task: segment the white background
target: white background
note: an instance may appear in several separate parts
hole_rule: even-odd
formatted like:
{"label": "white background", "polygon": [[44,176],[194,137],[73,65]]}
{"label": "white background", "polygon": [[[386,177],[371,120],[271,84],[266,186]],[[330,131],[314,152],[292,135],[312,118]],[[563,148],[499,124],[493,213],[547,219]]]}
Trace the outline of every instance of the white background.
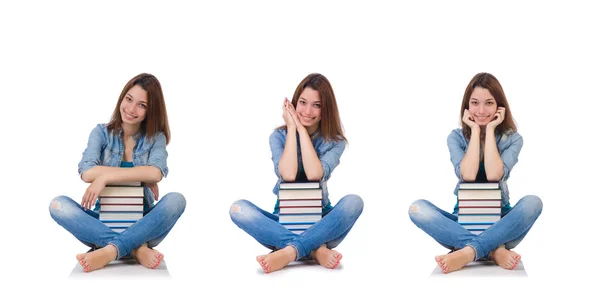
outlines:
{"label": "white background", "polygon": [[[99,293],[113,292],[154,294],[183,293],[205,295],[210,291],[251,295],[325,293],[340,295],[356,291],[389,294],[465,291],[467,285],[493,293],[587,288],[597,276],[596,259],[598,188],[598,84],[599,78],[598,11],[586,2],[492,3],[476,1],[423,2],[406,4],[378,1],[326,3],[307,1],[224,1],[200,4],[118,1],[87,3],[59,1],[39,2],[23,1],[18,4],[0,3],[1,192],[3,233],[0,243],[2,281],[21,289],[78,294],[89,288]],[[156,75],[163,85],[172,134],[168,162],[170,175],[159,184],[161,195],[174,190],[186,195],[187,210],[158,249],[165,254],[172,280],[164,282],[145,281],[130,283],[111,281],[91,283],[67,278],[76,263],[75,255],[88,249],[52,220],[47,209],[52,198],[63,193],[79,201],[87,185],[78,179],[77,166],[94,125],[108,121],[124,84],[142,71]],[[538,194],[544,202],[543,213],[516,251],[522,255],[529,278],[517,281],[511,278],[427,280],[435,266],[433,257],[447,251],[411,223],[407,213],[411,202],[422,197],[449,211],[456,201],[452,193],[456,182],[446,144],[446,137],[459,123],[462,94],[471,77],[481,71],[493,73],[502,83],[525,144],[508,183],[513,204],[526,194]],[[333,271],[312,267],[295,267],[265,276],[253,258],[268,251],[232,223],[228,214],[230,204],[243,197],[270,211],[276,198],[271,191],[275,181],[268,142],[271,131],[282,123],[281,104],[309,72],[323,73],[333,85],[349,144],[328,185],[333,203],[348,192],[364,197],[365,211],[338,250],[343,253],[342,268]]]}

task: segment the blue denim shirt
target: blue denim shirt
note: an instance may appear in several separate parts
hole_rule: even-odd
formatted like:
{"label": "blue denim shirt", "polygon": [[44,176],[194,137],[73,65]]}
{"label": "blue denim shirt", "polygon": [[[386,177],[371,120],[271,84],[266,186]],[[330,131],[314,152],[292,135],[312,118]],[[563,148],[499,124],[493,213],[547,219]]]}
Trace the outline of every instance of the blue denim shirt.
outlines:
{"label": "blue denim shirt", "polygon": [[[511,170],[518,161],[518,156],[523,145],[523,137],[517,132],[513,132],[497,135],[496,136],[496,142],[499,153],[503,163],[503,167],[504,171],[501,180],[498,181],[501,189],[502,203],[502,212],[503,214],[511,208],[509,201],[509,191],[506,182],[510,175]],[[460,164],[466,152],[469,142],[469,140],[464,137],[462,128],[458,128],[451,132],[447,139],[447,144],[449,149],[451,161],[454,167],[455,173],[459,180],[453,193],[458,196],[458,192],[459,184],[463,181],[460,172]],[[454,214],[458,213],[458,199],[454,209]]]}
{"label": "blue denim shirt", "polygon": [[[78,170],[80,177],[87,170],[97,165],[106,166],[119,167],[123,159],[124,151],[124,144],[122,138],[122,131],[116,134],[107,130],[106,124],[98,124],[92,131],[88,139],[87,147],[83,153],[82,158],[78,166]],[[133,136],[136,140],[136,144],[133,150],[133,166],[143,166],[150,165],[158,168],[161,172],[163,177],[167,177],[168,171],[167,163],[166,138],[162,132],[158,134],[152,139],[148,139],[143,135],[139,133]],[[149,205],[153,205],[154,201],[154,194],[144,185],[144,193],[146,201]]]}
{"label": "blue denim shirt", "polygon": [[[342,140],[338,141],[325,141],[318,132],[311,137],[313,146],[321,163],[323,171],[323,176],[320,181],[322,189],[322,204],[324,208],[323,215],[332,209],[328,196],[328,191],[326,183],[334,169],[339,165],[341,156],[346,146],[346,142]],[[287,133],[287,129],[276,129],[270,136],[269,142],[272,154],[272,158],[275,173],[278,178],[276,185],[273,189],[273,193],[278,196],[279,186],[283,180],[280,175],[278,168],[279,162],[284,150]],[[308,181],[304,171],[300,145],[299,136],[297,133],[297,140],[298,172],[296,178],[296,182]],[[279,201],[277,201],[273,214],[279,214]]]}

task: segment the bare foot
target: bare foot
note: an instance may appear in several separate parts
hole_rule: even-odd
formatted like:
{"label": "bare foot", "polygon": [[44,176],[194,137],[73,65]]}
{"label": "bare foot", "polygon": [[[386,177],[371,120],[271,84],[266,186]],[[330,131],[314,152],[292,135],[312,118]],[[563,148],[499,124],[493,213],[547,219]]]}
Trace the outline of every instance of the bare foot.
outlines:
{"label": "bare foot", "polygon": [[435,256],[435,260],[438,264],[448,255],[437,255],[439,256]]}
{"label": "bare foot", "polygon": [[279,270],[295,260],[297,255],[296,249],[290,245],[286,247],[266,255],[257,256],[256,259],[266,273],[268,273]]}
{"label": "bare foot", "polygon": [[118,252],[115,246],[109,244],[107,246],[89,253],[85,253],[76,255],[78,261],[84,269],[85,272],[88,272],[102,268],[112,261],[116,259]]}
{"label": "bare foot", "polygon": [[148,248],[146,244],[144,244],[132,252],[132,256],[137,260],[139,264],[144,266],[150,269],[153,269],[159,266],[164,255],[158,251]]}
{"label": "bare foot", "polygon": [[508,270],[512,270],[518,265],[520,258],[521,258],[519,254],[513,251],[505,249],[504,247],[500,247],[490,253],[490,257],[494,260],[497,265],[502,267]]}
{"label": "bare foot", "polygon": [[468,246],[464,248],[449,254],[445,255],[436,256],[436,260],[438,264],[444,273],[447,273],[458,270],[462,268],[470,262],[474,260],[476,255],[474,249]]}
{"label": "bare foot", "polygon": [[328,249],[324,244],[316,250],[311,253],[312,258],[318,263],[322,266],[328,268],[333,269],[338,266],[342,258],[342,254],[337,252],[338,251]]}

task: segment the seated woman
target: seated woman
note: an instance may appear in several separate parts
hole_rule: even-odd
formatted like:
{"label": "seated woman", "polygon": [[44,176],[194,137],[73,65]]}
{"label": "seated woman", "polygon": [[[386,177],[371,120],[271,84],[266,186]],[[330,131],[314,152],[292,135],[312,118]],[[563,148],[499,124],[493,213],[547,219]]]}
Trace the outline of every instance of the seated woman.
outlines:
{"label": "seated woman", "polygon": [[298,85],[291,102],[285,99],[282,106],[285,125],[276,129],[270,136],[270,143],[275,173],[279,179],[273,190],[275,195],[279,195],[279,185],[283,182],[321,182],[322,192],[322,219],[300,234],[294,233],[279,223],[279,208],[278,201],[272,214],[259,208],[247,200],[236,201],[231,207],[230,215],[233,222],[263,245],[275,252],[255,258],[266,273],[281,269],[292,262],[308,256],[327,268],[335,268],[343,256],[333,249],[344,239],[362,212],[364,203],[358,195],[346,195],[333,208],[329,200],[326,182],[339,163],[347,141],[343,133],[333,90],[328,80],[322,74],[310,74]]}
{"label": "seated woman", "polygon": [[454,251],[449,254],[434,257],[445,274],[462,268],[470,262],[486,257],[491,258],[498,265],[506,269],[514,269],[521,257],[512,250],[518,245],[528,232],[542,211],[542,203],[539,197],[532,195],[523,196],[512,208],[509,202],[509,191],[506,183],[512,169],[517,162],[519,153],[523,144],[523,139],[516,129],[508,103],[501,85],[493,75],[486,73],[479,73],[473,77],[465,91],[461,107],[462,128],[453,130],[447,140],[451,158],[458,181],[454,194],[458,194],[459,184],[463,182],[498,182],[501,190],[501,219],[478,235],[473,234],[457,223],[458,201],[452,214],[440,209],[427,200],[417,200],[409,207],[409,216],[414,223],[444,247]]}
{"label": "seated woman", "polygon": [[[75,256],[86,272],[102,268],[112,261],[130,255],[146,268],[156,268],[163,258],[163,254],[153,249],[165,238],[185,209],[186,201],[182,194],[173,192],[167,194],[155,205],[159,195],[157,183],[168,174],[166,146],[170,139],[170,133],[162,90],[157,78],[149,74],[140,74],[129,81],[122,90],[109,124],[98,124],[92,131],[79,166],[79,173],[83,181],[90,184],[79,203],[66,196],[59,196],[53,199],[49,207],[51,217],[79,240],[95,251],[79,254]],[[143,217],[120,233],[114,231],[99,220],[100,205],[98,197],[106,185],[121,182],[144,182],[144,210]]]}

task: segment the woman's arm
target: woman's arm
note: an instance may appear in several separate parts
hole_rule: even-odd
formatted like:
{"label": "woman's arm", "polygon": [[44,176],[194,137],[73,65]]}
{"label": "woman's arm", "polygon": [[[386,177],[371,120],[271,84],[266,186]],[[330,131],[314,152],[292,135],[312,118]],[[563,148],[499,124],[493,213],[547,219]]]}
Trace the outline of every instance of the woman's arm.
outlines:
{"label": "woman's arm", "polygon": [[98,178],[102,178],[104,183],[108,184],[118,182],[131,182],[158,183],[162,178],[161,172],[157,167],[149,165],[147,166],[137,166],[130,168],[103,166],[98,165],[89,169],[82,174],[82,179],[87,183],[92,183]]}
{"label": "woman's arm", "polygon": [[480,152],[480,128],[473,120],[468,110],[465,110],[463,117],[463,121],[470,127],[471,131],[470,140],[465,154],[460,163],[460,175],[463,181],[470,182],[475,181],[479,168]]}
{"label": "woman's arm", "polygon": [[288,112],[292,118],[295,124],[299,136],[302,160],[304,171],[309,181],[319,181],[323,176],[323,169],[319,158],[313,146],[311,137],[307,130],[300,121],[292,104],[291,103],[287,105]]}
{"label": "woman's arm", "polygon": [[499,106],[496,115],[496,119],[490,122],[486,127],[485,145],[484,156],[484,165],[487,178],[488,182],[497,182],[502,179],[504,171],[504,166],[500,155],[498,149],[496,142],[495,133],[495,128],[503,121],[504,117],[504,108]]}
{"label": "woman's arm", "polygon": [[[281,153],[280,151],[281,143],[272,138],[271,142],[271,146],[273,157],[279,159],[272,159],[278,163],[276,163],[276,171],[282,180],[288,182],[294,182],[296,178],[298,169],[297,148],[297,144],[296,133],[297,129],[296,124],[289,111],[289,107],[291,104],[286,97],[283,104],[283,117],[287,127],[287,133],[285,140],[283,151]],[[279,152],[282,155],[278,157]]]}

